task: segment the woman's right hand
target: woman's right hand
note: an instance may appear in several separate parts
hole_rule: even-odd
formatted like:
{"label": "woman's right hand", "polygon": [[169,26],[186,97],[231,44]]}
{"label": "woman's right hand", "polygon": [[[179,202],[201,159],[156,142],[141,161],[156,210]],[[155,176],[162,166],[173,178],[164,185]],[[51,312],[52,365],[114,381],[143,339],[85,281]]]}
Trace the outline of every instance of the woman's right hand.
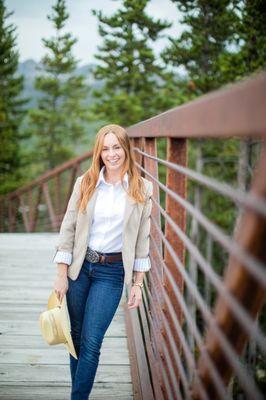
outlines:
{"label": "woman's right hand", "polygon": [[66,293],[68,289],[68,281],[67,274],[60,274],[58,273],[56,277],[56,279],[54,283],[54,290],[56,294],[58,299],[59,299],[60,303],[62,302],[63,298]]}

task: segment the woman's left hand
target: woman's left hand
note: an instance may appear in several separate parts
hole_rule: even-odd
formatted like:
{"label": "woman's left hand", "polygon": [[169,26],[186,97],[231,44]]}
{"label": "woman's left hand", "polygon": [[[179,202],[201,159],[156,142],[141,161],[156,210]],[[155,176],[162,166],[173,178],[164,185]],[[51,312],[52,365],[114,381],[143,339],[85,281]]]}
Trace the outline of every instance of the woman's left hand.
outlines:
{"label": "woman's left hand", "polygon": [[142,300],[142,289],[138,286],[132,286],[130,293],[130,295],[127,305],[128,303],[128,309],[130,309],[138,307]]}

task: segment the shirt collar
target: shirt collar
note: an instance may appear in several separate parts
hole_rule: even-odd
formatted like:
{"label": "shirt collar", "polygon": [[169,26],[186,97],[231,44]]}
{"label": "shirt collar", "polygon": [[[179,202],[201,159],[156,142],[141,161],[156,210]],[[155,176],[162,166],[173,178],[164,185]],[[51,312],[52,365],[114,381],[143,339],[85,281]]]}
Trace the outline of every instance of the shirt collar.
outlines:
{"label": "shirt collar", "polygon": [[[101,169],[99,175],[98,180],[96,184],[96,187],[98,187],[98,185],[102,182],[107,185],[110,185],[110,183],[106,182],[105,178],[104,177],[105,167],[106,169],[105,164]],[[123,181],[125,184],[127,189],[128,187],[128,173],[126,172],[123,177]]]}

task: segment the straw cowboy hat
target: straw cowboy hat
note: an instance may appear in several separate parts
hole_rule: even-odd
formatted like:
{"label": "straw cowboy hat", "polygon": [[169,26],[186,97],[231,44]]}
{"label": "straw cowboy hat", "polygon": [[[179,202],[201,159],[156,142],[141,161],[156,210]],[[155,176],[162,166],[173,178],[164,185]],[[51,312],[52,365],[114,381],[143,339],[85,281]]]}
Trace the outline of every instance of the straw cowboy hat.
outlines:
{"label": "straw cowboy hat", "polygon": [[42,312],[39,319],[40,321],[40,327],[42,335],[45,340],[49,345],[64,344],[67,348],[69,352],[74,358],[78,359],[76,353],[70,332],[69,316],[68,313],[66,300],[66,296],[63,297],[61,304],[55,292],[56,291],[52,291],[49,297],[47,305],[47,311]]}

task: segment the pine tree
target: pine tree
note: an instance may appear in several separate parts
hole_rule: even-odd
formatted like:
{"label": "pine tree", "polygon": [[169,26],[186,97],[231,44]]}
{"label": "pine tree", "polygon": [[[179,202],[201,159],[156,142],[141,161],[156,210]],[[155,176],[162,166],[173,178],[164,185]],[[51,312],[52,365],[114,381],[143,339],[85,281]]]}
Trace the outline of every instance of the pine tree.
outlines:
{"label": "pine tree", "polygon": [[189,87],[197,96],[219,87],[227,81],[227,76],[224,72],[221,65],[221,60],[225,53],[229,52],[229,46],[234,40],[235,31],[238,18],[232,5],[230,0],[216,0],[212,1],[204,0],[171,0],[182,13],[183,17],[181,23],[186,24],[186,28],[178,38],[169,38],[171,43],[161,54],[166,64],[176,67],[184,66],[187,72],[190,83]]}
{"label": "pine tree", "polygon": [[239,23],[239,37],[243,43],[237,59],[241,62],[241,67],[238,65],[242,75],[246,76],[252,73],[265,69],[266,65],[266,12],[265,1],[261,0],[247,0],[243,1],[237,0],[238,6],[241,13],[241,17]]}
{"label": "pine tree", "polygon": [[266,13],[265,2],[262,0],[232,0],[231,8],[235,10],[236,19],[233,27],[234,31],[234,51],[222,54],[220,58],[220,64],[223,75],[227,81],[231,82],[243,79],[252,74],[263,70],[266,66],[266,27],[265,23],[266,17]]}
{"label": "pine tree", "polygon": [[73,146],[77,140],[84,138],[86,130],[85,124],[88,119],[88,112],[87,107],[84,101],[88,93],[88,89],[83,76],[75,74],[77,62],[72,53],[73,45],[78,41],[69,33],[65,33],[64,29],[66,22],[69,17],[66,8],[65,0],[57,0],[56,4],[52,7],[53,13],[47,17],[52,22],[55,29],[55,35],[49,39],[43,39],[43,42],[48,52],[42,59],[42,74],[36,78],[35,87],[42,93],[42,97],[38,101],[38,107],[30,112],[30,119],[32,126],[32,132],[37,140],[34,161],[40,164],[41,171],[55,167],[74,155]]}
{"label": "pine tree", "polygon": [[1,135],[0,160],[0,193],[4,194],[17,188],[23,180],[21,167],[20,134],[20,126],[24,113],[24,107],[26,100],[21,98],[21,94],[23,87],[23,76],[18,76],[17,71],[19,58],[19,54],[16,47],[16,28],[13,24],[9,24],[7,20],[14,12],[8,12],[4,1],[0,0],[0,129]]}
{"label": "pine tree", "polygon": [[96,101],[92,108],[93,113],[103,120],[128,126],[158,113],[168,108],[169,102],[167,96],[162,96],[166,75],[163,68],[157,60],[149,42],[159,40],[162,31],[171,26],[167,21],[155,20],[146,14],[145,9],[150,0],[123,0],[121,8],[110,17],[105,17],[101,11],[92,10],[93,15],[97,16],[99,20],[99,34],[104,39],[102,46],[98,47],[99,52],[95,57],[101,62],[94,71],[95,78],[104,82],[103,89],[93,91]]}

